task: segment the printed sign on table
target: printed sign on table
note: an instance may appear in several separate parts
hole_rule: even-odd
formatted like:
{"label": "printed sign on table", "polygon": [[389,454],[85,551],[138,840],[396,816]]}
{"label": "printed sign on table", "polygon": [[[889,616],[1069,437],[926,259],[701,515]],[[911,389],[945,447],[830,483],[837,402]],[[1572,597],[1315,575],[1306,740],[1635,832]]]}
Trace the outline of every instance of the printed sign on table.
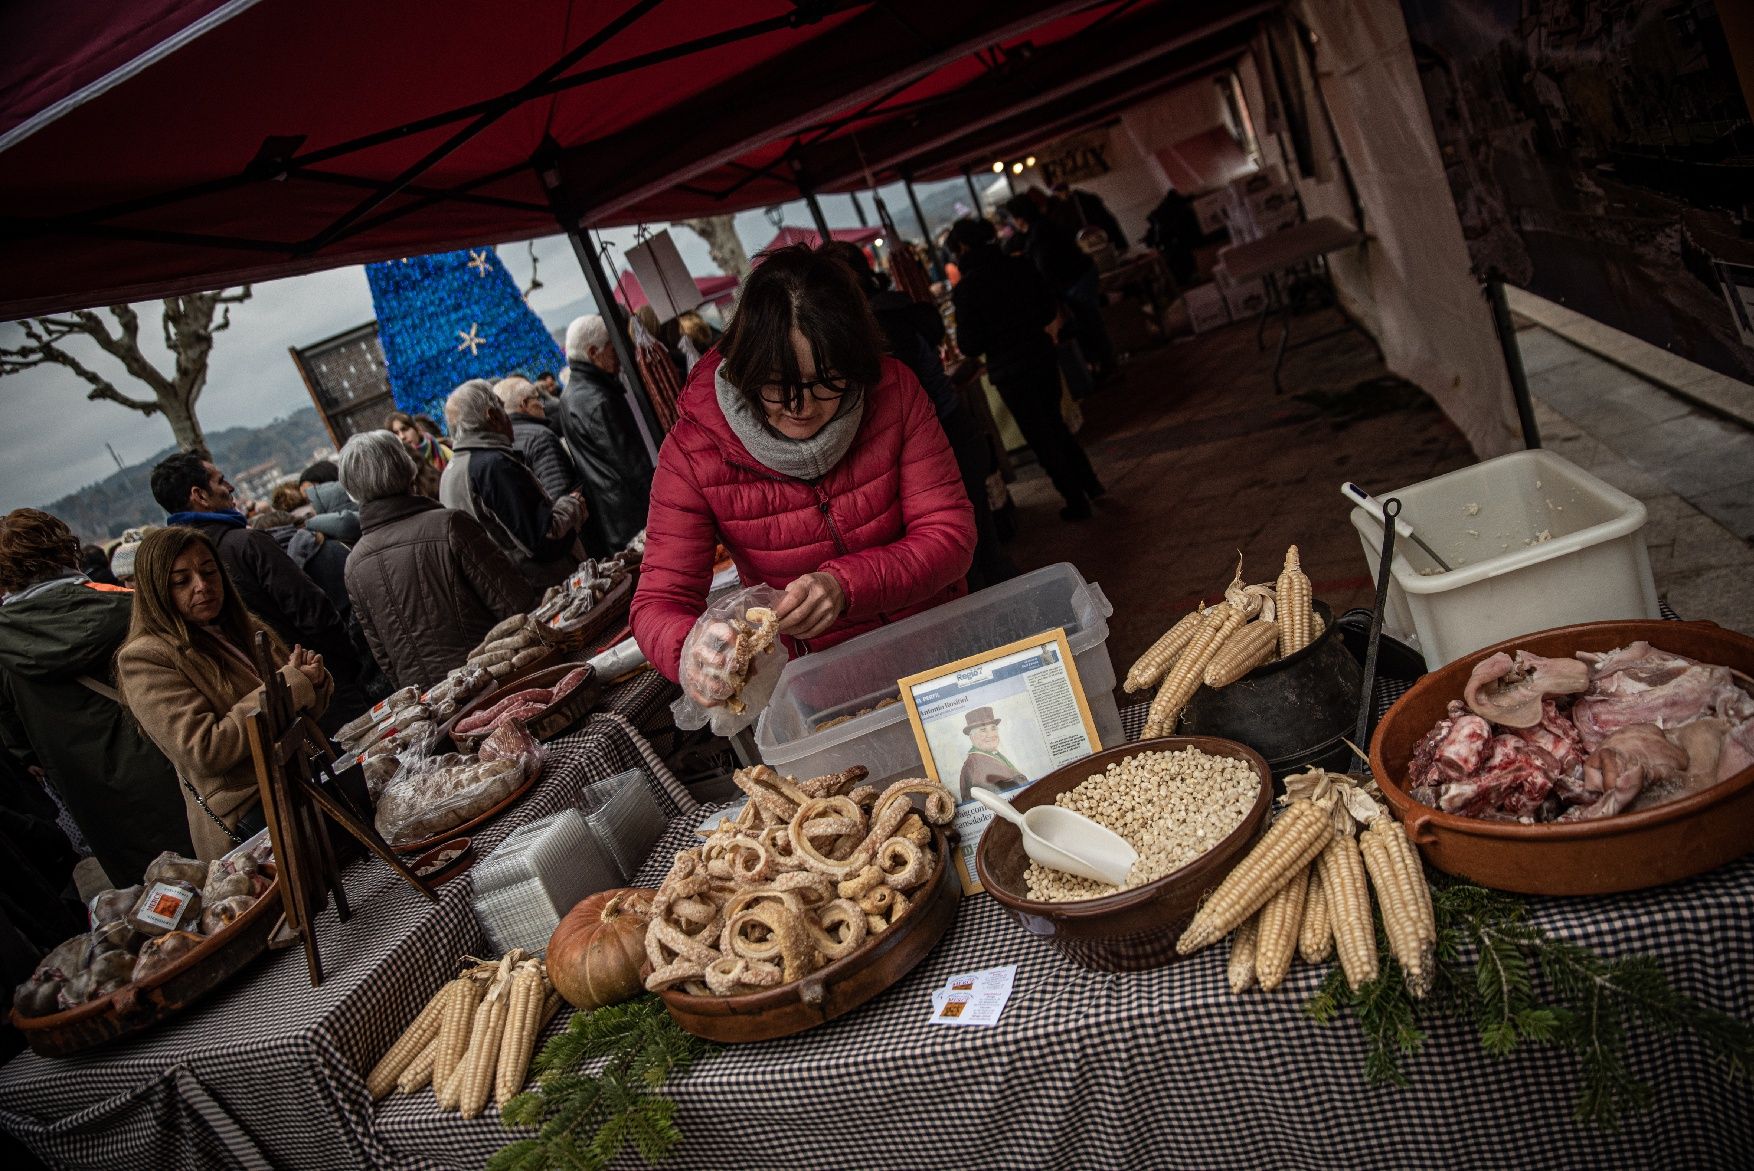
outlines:
{"label": "printed sign on table", "polygon": [[1074,761],[1102,748],[1063,629],[1055,629],[897,681],[925,768],[932,779],[946,786],[958,799],[955,827],[961,838],[956,867],[966,894],[981,891],[974,869],[974,856],[981,832],[993,815],[971,796],[977,787],[1007,795]]}

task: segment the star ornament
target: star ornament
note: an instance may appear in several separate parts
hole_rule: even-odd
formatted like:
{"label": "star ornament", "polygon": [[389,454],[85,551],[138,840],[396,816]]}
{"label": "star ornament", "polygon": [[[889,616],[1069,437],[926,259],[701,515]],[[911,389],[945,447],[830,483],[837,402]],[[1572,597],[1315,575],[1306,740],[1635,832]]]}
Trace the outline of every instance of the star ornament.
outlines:
{"label": "star ornament", "polygon": [[489,264],[486,250],[477,251],[470,250],[471,259],[466,266],[475,269],[480,277],[485,278],[488,274]]}
{"label": "star ornament", "polygon": [[458,336],[461,340],[456,348],[460,351],[468,349],[472,357],[476,355],[478,348],[487,343],[488,339],[478,334],[478,323],[472,322],[469,332],[456,331]]}

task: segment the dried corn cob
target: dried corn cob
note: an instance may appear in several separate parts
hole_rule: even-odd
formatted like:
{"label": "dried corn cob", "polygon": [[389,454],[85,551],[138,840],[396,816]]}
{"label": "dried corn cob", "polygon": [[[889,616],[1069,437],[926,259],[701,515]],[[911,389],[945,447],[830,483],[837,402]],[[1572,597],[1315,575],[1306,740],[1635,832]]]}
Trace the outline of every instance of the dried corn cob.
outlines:
{"label": "dried corn cob", "polygon": [[1332,823],[1327,813],[1306,800],[1292,801],[1279,815],[1265,836],[1229,874],[1196,914],[1177,944],[1178,952],[1185,955],[1214,943],[1252,915],[1300,871],[1304,870],[1334,836]]}
{"label": "dried corn cob", "polygon": [[1272,991],[1282,983],[1289,970],[1296,948],[1308,883],[1309,867],[1305,866],[1262,908],[1257,917],[1260,924],[1256,949],[1256,972],[1262,991]]}
{"label": "dried corn cob", "polygon": [[435,1052],[432,1080],[436,1093],[443,1090],[467,1048],[473,1018],[481,993],[479,983],[466,975],[452,981],[448,987],[450,995],[442,1020],[439,1036],[439,1047]]}
{"label": "dried corn cob", "polygon": [[464,1118],[478,1117],[492,1091],[498,1062],[498,1054],[508,1015],[510,987],[509,971],[502,971],[476,1013],[469,1049],[460,1068],[462,1072],[460,1084],[456,1092],[456,1107]]}
{"label": "dried corn cob", "polygon": [[1129,694],[1149,688],[1159,681],[1178,655],[1194,637],[1203,624],[1206,612],[1205,607],[1199,607],[1185,615],[1158,639],[1131,667],[1125,680],[1124,689]]}
{"label": "dried corn cob", "polygon": [[527,1071],[546,993],[540,962],[532,960],[521,965],[512,985],[506,1030],[500,1045],[495,1080],[495,1102],[502,1107],[522,1087]]}
{"label": "dried corn cob", "polygon": [[1323,963],[1331,956],[1333,948],[1333,935],[1327,902],[1321,881],[1319,865],[1312,865],[1299,934],[1299,954],[1306,963]]}
{"label": "dried corn cob", "polygon": [[1204,624],[1166,675],[1148,712],[1144,732],[1145,738],[1171,735],[1183,708],[1201,684],[1205,667],[1216,647],[1246,620],[1244,613],[1224,602],[1209,609]]}
{"label": "dried corn cob", "polygon": [[394,1043],[368,1075],[367,1086],[374,1100],[382,1098],[395,1088],[402,1073],[438,1035],[444,1012],[446,984],[429,1000],[415,1019]]}
{"label": "dried corn cob", "polygon": [[1292,544],[1287,550],[1283,569],[1275,585],[1280,636],[1279,647],[1280,658],[1289,655],[1309,644],[1314,638],[1312,587],[1309,579],[1301,567],[1298,547]]}
{"label": "dried corn cob", "polygon": [[435,1058],[439,1043],[436,1036],[401,1074],[396,1083],[395,1088],[399,1093],[412,1094],[425,1087],[432,1079]]}
{"label": "dried corn cob", "polygon": [[1227,976],[1232,993],[1240,994],[1255,985],[1259,916],[1244,921],[1232,934],[1230,951],[1227,967]]}
{"label": "dried corn cob", "polygon": [[1317,862],[1338,956],[1349,986],[1355,991],[1378,976],[1378,961],[1374,929],[1363,865],[1357,843],[1349,834],[1335,834]]}
{"label": "dried corn cob", "polygon": [[1391,951],[1405,973],[1408,990],[1416,997],[1423,997],[1430,989],[1435,977],[1435,919],[1429,891],[1417,851],[1407,837],[1404,828],[1389,815],[1378,816],[1360,838],[1361,853],[1380,906]]}
{"label": "dried corn cob", "polygon": [[1275,656],[1279,635],[1276,622],[1259,620],[1246,623],[1232,633],[1216,650],[1204,669],[1204,683],[1216,688],[1225,686],[1241,678],[1256,667],[1272,660]]}

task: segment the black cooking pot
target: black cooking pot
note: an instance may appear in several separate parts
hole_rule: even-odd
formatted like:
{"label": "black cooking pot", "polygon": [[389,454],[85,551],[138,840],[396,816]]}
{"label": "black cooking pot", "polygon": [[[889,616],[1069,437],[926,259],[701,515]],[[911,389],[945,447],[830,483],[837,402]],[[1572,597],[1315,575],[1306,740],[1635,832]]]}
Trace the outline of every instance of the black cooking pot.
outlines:
{"label": "black cooking pot", "polygon": [[1362,676],[1360,664],[1347,649],[1329,606],[1318,599],[1313,604],[1325,627],[1315,642],[1291,655],[1260,667],[1222,689],[1201,686],[1184,710],[1178,734],[1238,740],[1261,755],[1277,775],[1347,750],[1339,738],[1353,735]]}

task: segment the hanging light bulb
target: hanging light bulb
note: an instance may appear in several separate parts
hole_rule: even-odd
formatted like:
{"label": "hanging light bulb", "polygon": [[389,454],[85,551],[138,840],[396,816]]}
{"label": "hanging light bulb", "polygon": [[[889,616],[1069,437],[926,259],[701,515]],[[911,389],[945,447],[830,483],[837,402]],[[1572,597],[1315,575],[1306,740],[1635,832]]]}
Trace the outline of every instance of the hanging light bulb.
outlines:
{"label": "hanging light bulb", "polygon": [[1036,156],[1030,155],[1025,159],[1025,166],[1031,168],[1035,167],[1037,162]]}
{"label": "hanging light bulb", "polygon": [[1012,164],[1012,170],[1013,174],[1021,174],[1024,169],[1024,164],[1020,162]]}
{"label": "hanging light bulb", "polygon": [[884,247],[885,243],[884,239],[882,237],[874,238],[873,245],[874,247],[879,248]]}
{"label": "hanging light bulb", "polygon": [[1002,161],[995,161],[992,166],[993,173],[1003,173],[1005,165]]}

